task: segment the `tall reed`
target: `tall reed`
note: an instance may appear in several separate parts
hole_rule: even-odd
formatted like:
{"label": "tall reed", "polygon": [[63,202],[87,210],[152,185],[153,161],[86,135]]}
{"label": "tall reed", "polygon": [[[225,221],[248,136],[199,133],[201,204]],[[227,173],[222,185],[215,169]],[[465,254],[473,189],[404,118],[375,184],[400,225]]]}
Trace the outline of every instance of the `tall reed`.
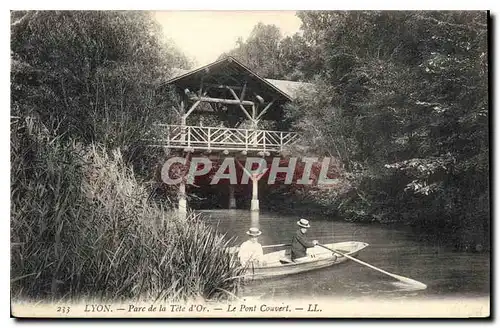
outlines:
{"label": "tall reed", "polygon": [[148,189],[134,178],[134,173],[124,162],[119,150],[110,151],[98,145],[84,147],[79,144],[60,141],[30,118],[12,125],[11,182],[11,291],[15,299],[42,299],[47,301],[88,299],[111,300],[130,300],[185,299],[198,297],[211,298],[226,297],[237,292],[239,283],[234,277],[241,274],[237,261],[224,251],[229,241],[211,227],[204,224],[199,216],[192,214],[185,220],[179,219],[176,214],[148,201]]}

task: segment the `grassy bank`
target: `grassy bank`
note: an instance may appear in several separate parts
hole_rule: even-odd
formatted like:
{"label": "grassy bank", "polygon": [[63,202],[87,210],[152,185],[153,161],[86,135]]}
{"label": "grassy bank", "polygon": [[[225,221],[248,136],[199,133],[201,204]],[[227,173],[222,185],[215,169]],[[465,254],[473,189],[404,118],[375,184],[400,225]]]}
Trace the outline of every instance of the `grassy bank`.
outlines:
{"label": "grassy bank", "polygon": [[226,297],[238,290],[238,281],[230,278],[239,274],[236,261],[224,252],[227,240],[212,228],[207,226],[196,215],[191,215],[185,220],[181,220],[174,213],[148,201],[148,191],[135,177],[131,169],[125,165],[119,150],[109,150],[97,145],[83,146],[74,142],[61,142],[33,119],[20,120],[12,124],[11,181],[11,289],[14,299],[73,300],[88,298],[106,300],[127,300],[184,299],[197,297],[212,298]]}

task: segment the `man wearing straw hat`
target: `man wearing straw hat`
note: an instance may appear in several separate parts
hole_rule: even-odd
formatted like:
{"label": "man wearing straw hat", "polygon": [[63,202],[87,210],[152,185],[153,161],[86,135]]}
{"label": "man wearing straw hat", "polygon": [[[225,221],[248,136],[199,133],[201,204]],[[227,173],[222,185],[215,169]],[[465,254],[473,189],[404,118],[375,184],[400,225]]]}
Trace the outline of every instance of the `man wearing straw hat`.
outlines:
{"label": "man wearing straw hat", "polygon": [[250,239],[244,242],[240,247],[238,255],[239,256],[241,265],[244,266],[250,265],[255,266],[260,266],[264,265],[263,258],[263,250],[261,245],[258,241],[258,237],[262,232],[257,228],[252,227],[246,232],[250,237]]}
{"label": "man wearing straw hat", "polygon": [[307,248],[311,248],[318,244],[318,240],[313,240],[312,242],[307,240],[305,235],[307,230],[310,226],[309,221],[305,219],[301,219],[296,223],[299,227],[295,235],[292,240],[291,247],[291,260],[297,262],[308,260],[307,253]]}

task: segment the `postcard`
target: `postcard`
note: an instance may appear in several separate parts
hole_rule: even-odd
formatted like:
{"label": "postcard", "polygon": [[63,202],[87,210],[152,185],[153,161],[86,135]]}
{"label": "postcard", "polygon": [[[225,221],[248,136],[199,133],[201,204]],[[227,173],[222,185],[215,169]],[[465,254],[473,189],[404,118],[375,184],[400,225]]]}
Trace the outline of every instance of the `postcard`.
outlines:
{"label": "postcard", "polygon": [[489,115],[489,11],[51,11],[11,11],[11,316],[18,318],[484,318],[490,317],[491,236]]}

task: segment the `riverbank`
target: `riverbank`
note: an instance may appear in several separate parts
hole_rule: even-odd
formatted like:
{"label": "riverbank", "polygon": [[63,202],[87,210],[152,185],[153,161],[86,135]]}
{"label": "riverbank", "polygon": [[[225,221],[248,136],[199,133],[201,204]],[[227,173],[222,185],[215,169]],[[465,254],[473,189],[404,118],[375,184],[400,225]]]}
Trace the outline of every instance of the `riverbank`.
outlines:
{"label": "riverbank", "polygon": [[[446,223],[446,220],[434,220],[432,217],[427,220],[411,221],[395,217],[391,219],[387,218],[382,220],[375,217],[350,215],[349,217],[343,216],[344,214],[339,208],[342,200],[334,200],[330,203],[322,201],[314,201],[314,196],[310,197],[295,197],[289,195],[275,199],[276,195],[271,198],[267,198],[262,203],[262,208],[267,211],[288,215],[295,215],[309,217],[317,217],[322,219],[380,225],[388,228],[401,227],[405,227],[412,230],[415,235],[420,237],[422,241],[429,240],[439,240],[441,244],[445,244],[457,251],[478,252],[486,252],[490,250],[491,243],[490,242],[489,229],[484,231],[481,227],[470,225],[462,225],[458,228],[453,222]],[[488,222],[488,218],[481,221]]]}

